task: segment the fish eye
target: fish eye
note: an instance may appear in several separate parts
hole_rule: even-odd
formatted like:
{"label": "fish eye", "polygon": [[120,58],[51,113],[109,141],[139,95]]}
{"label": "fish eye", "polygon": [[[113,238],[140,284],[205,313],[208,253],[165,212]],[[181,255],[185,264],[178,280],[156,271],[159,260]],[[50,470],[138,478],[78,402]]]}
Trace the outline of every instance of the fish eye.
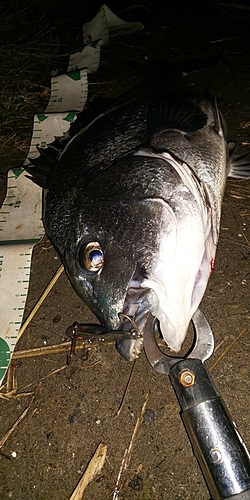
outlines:
{"label": "fish eye", "polygon": [[79,261],[80,265],[88,271],[91,272],[96,272],[102,268],[104,261],[104,254],[102,249],[99,243],[97,242],[89,242],[82,247],[79,252]]}

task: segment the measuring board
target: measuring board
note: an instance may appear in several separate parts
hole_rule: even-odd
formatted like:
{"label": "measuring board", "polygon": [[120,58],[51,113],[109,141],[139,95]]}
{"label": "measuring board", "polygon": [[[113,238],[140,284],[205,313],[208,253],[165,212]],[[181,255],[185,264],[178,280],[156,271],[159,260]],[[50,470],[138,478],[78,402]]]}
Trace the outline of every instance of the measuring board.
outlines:
{"label": "measuring board", "polygon": [[[41,218],[42,208],[42,189],[27,179],[24,168],[20,167],[12,169],[8,172],[6,197],[0,210],[0,314],[1,321],[0,338],[0,384],[3,379],[7,370],[17,340],[23,317],[29,285],[32,254],[34,245],[44,236],[44,230]],[[77,112],[82,111],[88,96],[88,74],[97,70],[100,62],[100,50],[102,45],[108,41],[110,35],[143,29],[143,24],[125,22],[113,14],[104,4],[100,9],[95,18],[83,26],[84,48],[71,54],[66,74],[53,76],[51,80],[51,94],[49,102],[44,112],[34,116],[33,131],[29,152],[24,164],[32,164],[32,160],[40,155],[36,147],[44,148],[53,141],[55,136],[62,136],[68,131],[70,124],[75,120]]]}

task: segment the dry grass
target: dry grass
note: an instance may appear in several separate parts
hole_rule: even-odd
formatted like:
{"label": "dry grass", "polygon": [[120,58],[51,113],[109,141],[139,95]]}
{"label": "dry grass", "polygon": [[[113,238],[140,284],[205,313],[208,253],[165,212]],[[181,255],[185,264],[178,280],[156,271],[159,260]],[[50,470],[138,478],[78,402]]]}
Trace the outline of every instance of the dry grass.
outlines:
{"label": "dry grass", "polygon": [[24,2],[11,0],[7,3],[1,1],[0,10],[1,21],[0,32],[0,65],[1,69],[0,82],[0,119],[1,135],[0,140],[1,168],[0,174],[11,166],[9,161],[17,162],[25,158],[29,146],[32,130],[33,115],[45,108],[50,96],[50,79],[51,71],[56,69],[64,71],[67,65],[70,41],[63,31],[61,24],[56,17],[57,6],[55,0],[42,2],[32,1]]}

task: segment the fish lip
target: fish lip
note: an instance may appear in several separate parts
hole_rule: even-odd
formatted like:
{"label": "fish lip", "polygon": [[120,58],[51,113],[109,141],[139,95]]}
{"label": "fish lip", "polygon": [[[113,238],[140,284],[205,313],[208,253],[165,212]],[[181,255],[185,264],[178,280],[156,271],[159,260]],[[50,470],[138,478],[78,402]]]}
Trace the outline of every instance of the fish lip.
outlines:
{"label": "fish lip", "polygon": [[[138,287],[133,286],[128,288],[124,304],[123,312],[119,314],[121,320],[120,327],[121,331],[126,332],[134,332],[140,336],[135,339],[129,339],[118,341],[116,343],[116,348],[123,358],[128,361],[132,361],[138,358],[144,346],[143,341],[143,333],[147,318],[147,316],[152,307],[150,304],[149,297],[152,291],[148,288]],[[138,300],[137,305],[131,298]]]}

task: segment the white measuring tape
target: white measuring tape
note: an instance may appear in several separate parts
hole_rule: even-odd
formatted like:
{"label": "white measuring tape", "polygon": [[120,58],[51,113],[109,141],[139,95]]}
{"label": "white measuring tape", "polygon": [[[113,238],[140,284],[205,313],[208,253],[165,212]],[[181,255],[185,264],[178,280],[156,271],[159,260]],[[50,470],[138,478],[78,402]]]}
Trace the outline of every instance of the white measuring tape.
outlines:
{"label": "white measuring tape", "polygon": [[[31,262],[33,247],[44,236],[44,228],[41,220],[42,204],[42,189],[26,178],[24,168],[13,168],[8,173],[6,197],[0,210],[0,316],[1,320],[0,341],[0,384],[6,372],[16,343],[24,312],[29,285]],[[113,14],[107,6],[103,5],[96,16],[91,21],[83,26],[83,32],[84,48],[71,54],[66,74],[52,77],[51,82],[51,96],[45,112],[34,116],[33,132],[29,152],[24,164],[28,164],[39,155],[36,147],[45,147],[54,140],[55,136],[61,136],[68,131],[70,124],[76,119],[76,113],[82,110],[87,100],[88,92],[88,79],[87,74],[95,72],[99,68],[101,46],[108,41],[109,36],[143,29],[143,25],[137,22],[129,23],[122,20]]]}

